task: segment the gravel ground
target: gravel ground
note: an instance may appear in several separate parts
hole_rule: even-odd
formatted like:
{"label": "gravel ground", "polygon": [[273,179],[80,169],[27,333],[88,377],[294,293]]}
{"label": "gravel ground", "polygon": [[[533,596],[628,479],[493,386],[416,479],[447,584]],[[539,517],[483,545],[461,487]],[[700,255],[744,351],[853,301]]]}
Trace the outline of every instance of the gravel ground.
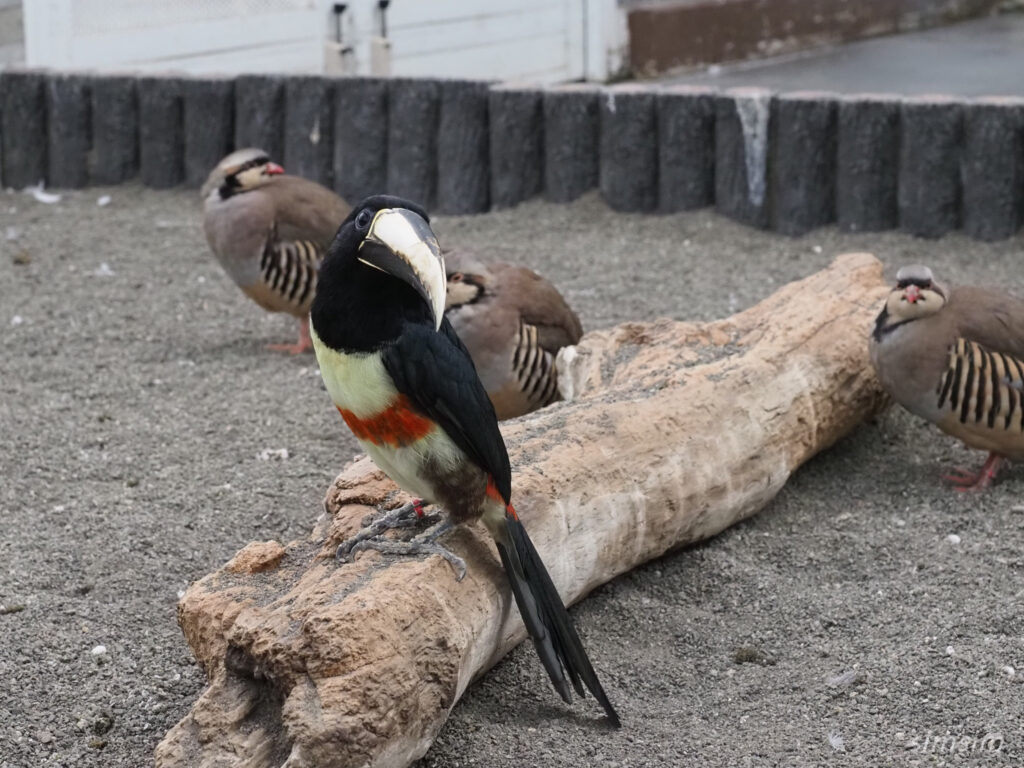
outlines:
{"label": "gravel ground", "polygon": [[[321,388],[312,356],[293,358],[264,351],[264,344],[293,340],[290,320],[262,313],[232,286],[206,252],[195,194],[123,187],[65,195],[55,206],[38,203],[26,194],[0,194],[0,384],[0,516],[0,767],[150,765],[153,746],[197,698],[205,683],[176,625],[175,601],[187,584],[221,565],[249,540],[304,537],[320,512],[323,490],[356,449]],[[1021,765],[1024,760],[1024,626],[1019,609],[1024,592],[1024,475],[1015,469],[986,495],[958,496],[939,483],[940,468],[983,459],[899,411],[891,411],[803,468],[764,513],[701,545],[651,563],[595,591],[573,614],[627,727],[613,734],[592,723],[593,706],[564,709],[549,687],[530,647],[520,648],[468,692],[421,766],[628,766]],[[531,203],[503,213],[436,220],[441,241],[535,266],[562,288],[589,328],[662,315],[703,320],[733,313],[848,250],[872,250],[891,266],[924,259],[945,279],[1024,288],[1019,262],[1022,239],[987,246],[953,235],[932,243],[893,234],[848,236],[829,229],[796,240],[747,229],[707,212],[661,217],[614,214],[593,196],[568,207]]]}

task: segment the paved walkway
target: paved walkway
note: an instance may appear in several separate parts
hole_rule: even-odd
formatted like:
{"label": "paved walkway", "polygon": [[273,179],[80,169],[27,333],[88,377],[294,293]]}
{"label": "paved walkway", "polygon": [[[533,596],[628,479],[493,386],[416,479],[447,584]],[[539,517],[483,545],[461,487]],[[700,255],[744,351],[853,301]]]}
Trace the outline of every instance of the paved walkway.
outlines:
{"label": "paved walkway", "polygon": [[723,66],[713,74],[707,71],[687,75],[661,78],[665,82],[714,85],[724,88],[736,86],[761,86],[777,90],[825,90],[839,92],[880,92],[906,94],[944,93],[963,96],[1004,95],[1024,96],[1024,14],[1009,14],[975,20],[933,30],[875,38],[795,56]]}

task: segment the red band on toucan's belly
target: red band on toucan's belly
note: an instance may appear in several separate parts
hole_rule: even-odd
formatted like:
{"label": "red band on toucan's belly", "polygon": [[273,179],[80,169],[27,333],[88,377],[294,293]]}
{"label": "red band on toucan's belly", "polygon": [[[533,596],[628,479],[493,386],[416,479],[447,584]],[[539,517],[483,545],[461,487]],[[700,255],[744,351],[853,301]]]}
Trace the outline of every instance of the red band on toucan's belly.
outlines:
{"label": "red band on toucan's belly", "polygon": [[359,418],[351,411],[338,407],[339,412],[353,433],[358,439],[371,442],[377,445],[389,445],[395,447],[405,447],[426,436],[435,426],[433,421],[415,412],[405,395],[399,395],[387,409],[371,417]]}

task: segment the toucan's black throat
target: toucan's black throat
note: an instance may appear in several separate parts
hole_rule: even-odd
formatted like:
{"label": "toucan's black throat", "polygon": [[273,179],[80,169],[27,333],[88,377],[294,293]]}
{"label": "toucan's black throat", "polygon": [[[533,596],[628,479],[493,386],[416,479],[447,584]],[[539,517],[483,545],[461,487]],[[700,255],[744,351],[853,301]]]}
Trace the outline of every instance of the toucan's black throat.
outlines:
{"label": "toucan's black throat", "polygon": [[337,351],[347,353],[376,351],[399,338],[406,323],[420,324],[433,328],[433,323],[430,308],[412,287],[388,274],[352,259],[346,261],[328,260],[322,265],[319,282],[311,311],[311,323],[316,334],[326,346]]}

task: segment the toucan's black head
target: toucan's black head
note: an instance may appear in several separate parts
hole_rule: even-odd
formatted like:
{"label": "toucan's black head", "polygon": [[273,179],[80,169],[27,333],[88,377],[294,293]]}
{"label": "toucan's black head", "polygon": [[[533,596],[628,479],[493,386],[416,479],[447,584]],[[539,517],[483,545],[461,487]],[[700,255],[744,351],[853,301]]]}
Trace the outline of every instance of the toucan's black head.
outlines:
{"label": "toucan's black head", "polygon": [[426,324],[439,329],[443,314],[445,297],[445,269],[440,247],[430,227],[428,214],[416,204],[393,196],[377,195],[367,198],[354,208],[339,228],[321,267],[317,289],[311,312],[311,324],[316,335],[327,346],[340,351],[371,351],[398,337],[404,324],[410,322]]}

